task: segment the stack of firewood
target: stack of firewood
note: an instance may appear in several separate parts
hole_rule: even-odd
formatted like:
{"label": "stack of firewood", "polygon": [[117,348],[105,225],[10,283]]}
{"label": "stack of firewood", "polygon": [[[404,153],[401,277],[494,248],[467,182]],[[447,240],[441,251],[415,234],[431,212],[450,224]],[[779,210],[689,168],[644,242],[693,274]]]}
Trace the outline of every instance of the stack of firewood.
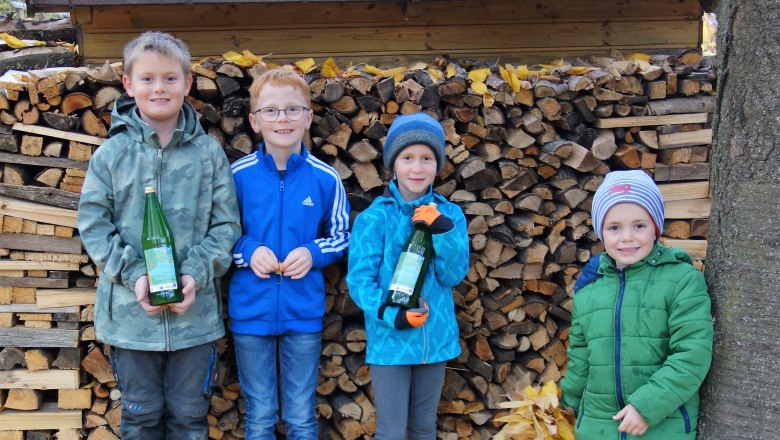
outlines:
{"label": "stack of firewood", "polygon": [[[449,364],[439,410],[439,428],[442,439],[487,438],[498,431],[492,420],[502,401],[527,385],[558,381],[565,372],[573,284],[584,262],[603,249],[591,227],[590,206],[592,195],[610,169],[643,168],[656,177],[666,201],[665,241],[688,250],[700,266],[704,257],[709,211],[708,150],[712,135],[709,123],[714,104],[712,64],[693,50],[673,55],[636,55],[623,59],[597,57],[546,66],[472,66],[443,59],[385,70],[364,64],[341,71],[330,59],[319,67],[305,60],[288,67],[298,69],[309,82],[315,119],[306,141],[313,153],[339,171],[355,214],[368,206],[390,177],[381,165],[381,152],[387,129],[397,115],[425,111],[440,120],[447,138],[447,161],[435,184],[436,190],[461,206],[467,218],[471,249],[469,274],[453,291],[463,354]],[[0,303],[1,324],[12,333],[36,330],[40,335],[2,338],[1,373],[8,372],[0,402],[16,402],[23,391],[40,405],[0,412],[0,430],[61,430],[66,436],[72,426],[18,423],[21,410],[44,411],[55,398],[37,390],[59,388],[60,412],[83,409],[83,429],[94,439],[117,437],[121,396],[106,361],[107,347],[95,342],[90,322],[96,270],[72,234],[76,203],[87,162],[106,134],[113,102],[121,90],[121,67],[107,64],[98,69],[65,71],[0,84],[7,91],[0,101],[0,136],[2,241],[0,251]],[[370,376],[365,360],[366,337],[362,313],[348,297],[344,263],[326,269],[327,300],[317,404],[322,438],[347,439],[370,438],[376,428]],[[193,66],[194,82],[188,101],[195,107],[207,132],[221,143],[231,161],[255,151],[258,139],[245,120],[251,79],[270,66],[256,57],[205,58]],[[215,439],[243,438],[243,404],[229,338],[219,342],[223,360],[221,386],[211,399],[210,436]],[[85,373],[67,383],[19,386],[18,375],[34,374],[26,354],[36,350],[35,355],[54,360],[36,368],[49,374],[79,367]]]}

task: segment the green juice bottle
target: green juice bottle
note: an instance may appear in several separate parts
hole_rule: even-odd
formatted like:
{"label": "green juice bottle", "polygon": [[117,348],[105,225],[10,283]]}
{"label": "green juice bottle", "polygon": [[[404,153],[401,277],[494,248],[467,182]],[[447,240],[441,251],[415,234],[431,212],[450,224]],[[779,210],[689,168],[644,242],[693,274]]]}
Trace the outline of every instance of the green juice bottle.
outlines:
{"label": "green juice bottle", "polygon": [[142,237],[142,245],[149,284],[149,294],[150,304],[156,306],[183,301],[183,297],[178,281],[179,277],[175,249],[174,238],[161,207],[154,187],[145,187],[145,207]]}
{"label": "green juice bottle", "polygon": [[[414,224],[414,228],[404,245],[391,280],[387,301],[388,305],[398,306],[406,308],[418,308],[420,304],[419,298],[429,264],[434,254],[432,235],[428,226],[423,223]],[[435,202],[428,205],[436,207]]]}

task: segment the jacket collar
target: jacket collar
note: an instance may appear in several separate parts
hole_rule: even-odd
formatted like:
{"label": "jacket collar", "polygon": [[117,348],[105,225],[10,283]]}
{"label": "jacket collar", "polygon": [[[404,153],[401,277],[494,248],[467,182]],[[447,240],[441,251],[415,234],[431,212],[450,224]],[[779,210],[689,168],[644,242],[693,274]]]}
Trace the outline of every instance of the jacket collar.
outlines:
{"label": "jacket collar", "polygon": [[441,198],[442,197],[433,192],[432,186],[429,186],[428,191],[422,196],[412,201],[406,202],[401,195],[395,180],[393,178],[386,188],[382,196],[384,202],[394,203],[398,206],[402,213],[411,215],[417,207],[433,202],[440,203],[442,202]]}
{"label": "jacket collar", "polygon": [[[305,145],[302,141],[300,147],[300,152],[292,153],[288,158],[286,165],[286,171],[289,172],[294,171],[306,162],[309,154]],[[263,166],[271,170],[278,171],[272,155],[266,151],[265,143],[261,141],[255,154],[256,154],[259,161]]]}

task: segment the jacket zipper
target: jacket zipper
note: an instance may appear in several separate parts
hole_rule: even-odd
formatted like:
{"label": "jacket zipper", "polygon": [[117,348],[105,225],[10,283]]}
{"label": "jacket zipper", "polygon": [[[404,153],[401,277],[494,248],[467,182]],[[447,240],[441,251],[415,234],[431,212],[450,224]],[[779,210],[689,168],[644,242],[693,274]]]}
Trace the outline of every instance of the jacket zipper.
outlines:
{"label": "jacket zipper", "polygon": [[[279,247],[276,252],[281,252],[283,248],[283,232],[282,234],[284,218],[284,199],[285,183],[284,178],[277,174],[279,177],[279,202],[280,210],[278,222],[278,239]],[[276,305],[275,334],[279,334],[279,324],[281,291],[281,287],[283,276],[280,272],[278,275],[276,294]],[[277,258],[281,257],[277,254]]]}
{"label": "jacket zipper", "polygon": [[[158,147],[157,150],[156,179],[157,193],[159,204],[163,207],[162,186],[163,148]],[[164,344],[167,351],[171,351],[171,341],[169,317],[168,310],[163,310],[161,314],[165,331],[164,332]],[[175,252],[174,248],[173,252]]]}
{"label": "jacket zipper", "polygon": [[575,428],[579,428],[580,424],[581,424],[585,414],[585,405],[586,401],[585,397],[587,392],[587,388],[590,380],[586,380],[586,383],[584,387],[579,409],[576,420],[576,424]]}
{"label": "jacket zipper", "polygon": [[684,420],[685,428],[685,433],[690,433],[691,431],[691,423],[690,416],[686,408],[685,409],[685,405],[681,405],[679,408],[680,411]]}
{"label": "jacket zipper", "polygon": [[[622,393],[621,362],[621,319],[622,303],[625,290],[625,269],[621,269],[619,277],[619,290],[616,304],[614,321],[615,339],[615,345],[614,349],[615,355],[615,387],[617,403],[620,409],[624,408],[625,404]],[[627,433],[620,433],[620,440],[627,440]]]}

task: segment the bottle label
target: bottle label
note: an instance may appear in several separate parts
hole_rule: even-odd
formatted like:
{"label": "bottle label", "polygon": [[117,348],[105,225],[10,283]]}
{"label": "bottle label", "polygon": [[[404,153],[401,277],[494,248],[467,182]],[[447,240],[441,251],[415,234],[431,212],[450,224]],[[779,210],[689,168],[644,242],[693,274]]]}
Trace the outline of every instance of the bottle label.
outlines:
{"label": "bottle label", "polygon": [[172,247],[168,245],[164,245],[144,250],[144,255],[146,263],[148,275],[150,292],[154,293],[166,290],[173,290],[178,288]]}
{"label": "bottle label", "polygon": [[[402,252],[398,262],[390,284],[389,291],[393,292],[393,297],[390,299],[394,302],[403,302],[412,296],[416,282],[423,266],[424,256],[415,253],[407,252]],[[402,294],[405,298],[400,298]]]}

